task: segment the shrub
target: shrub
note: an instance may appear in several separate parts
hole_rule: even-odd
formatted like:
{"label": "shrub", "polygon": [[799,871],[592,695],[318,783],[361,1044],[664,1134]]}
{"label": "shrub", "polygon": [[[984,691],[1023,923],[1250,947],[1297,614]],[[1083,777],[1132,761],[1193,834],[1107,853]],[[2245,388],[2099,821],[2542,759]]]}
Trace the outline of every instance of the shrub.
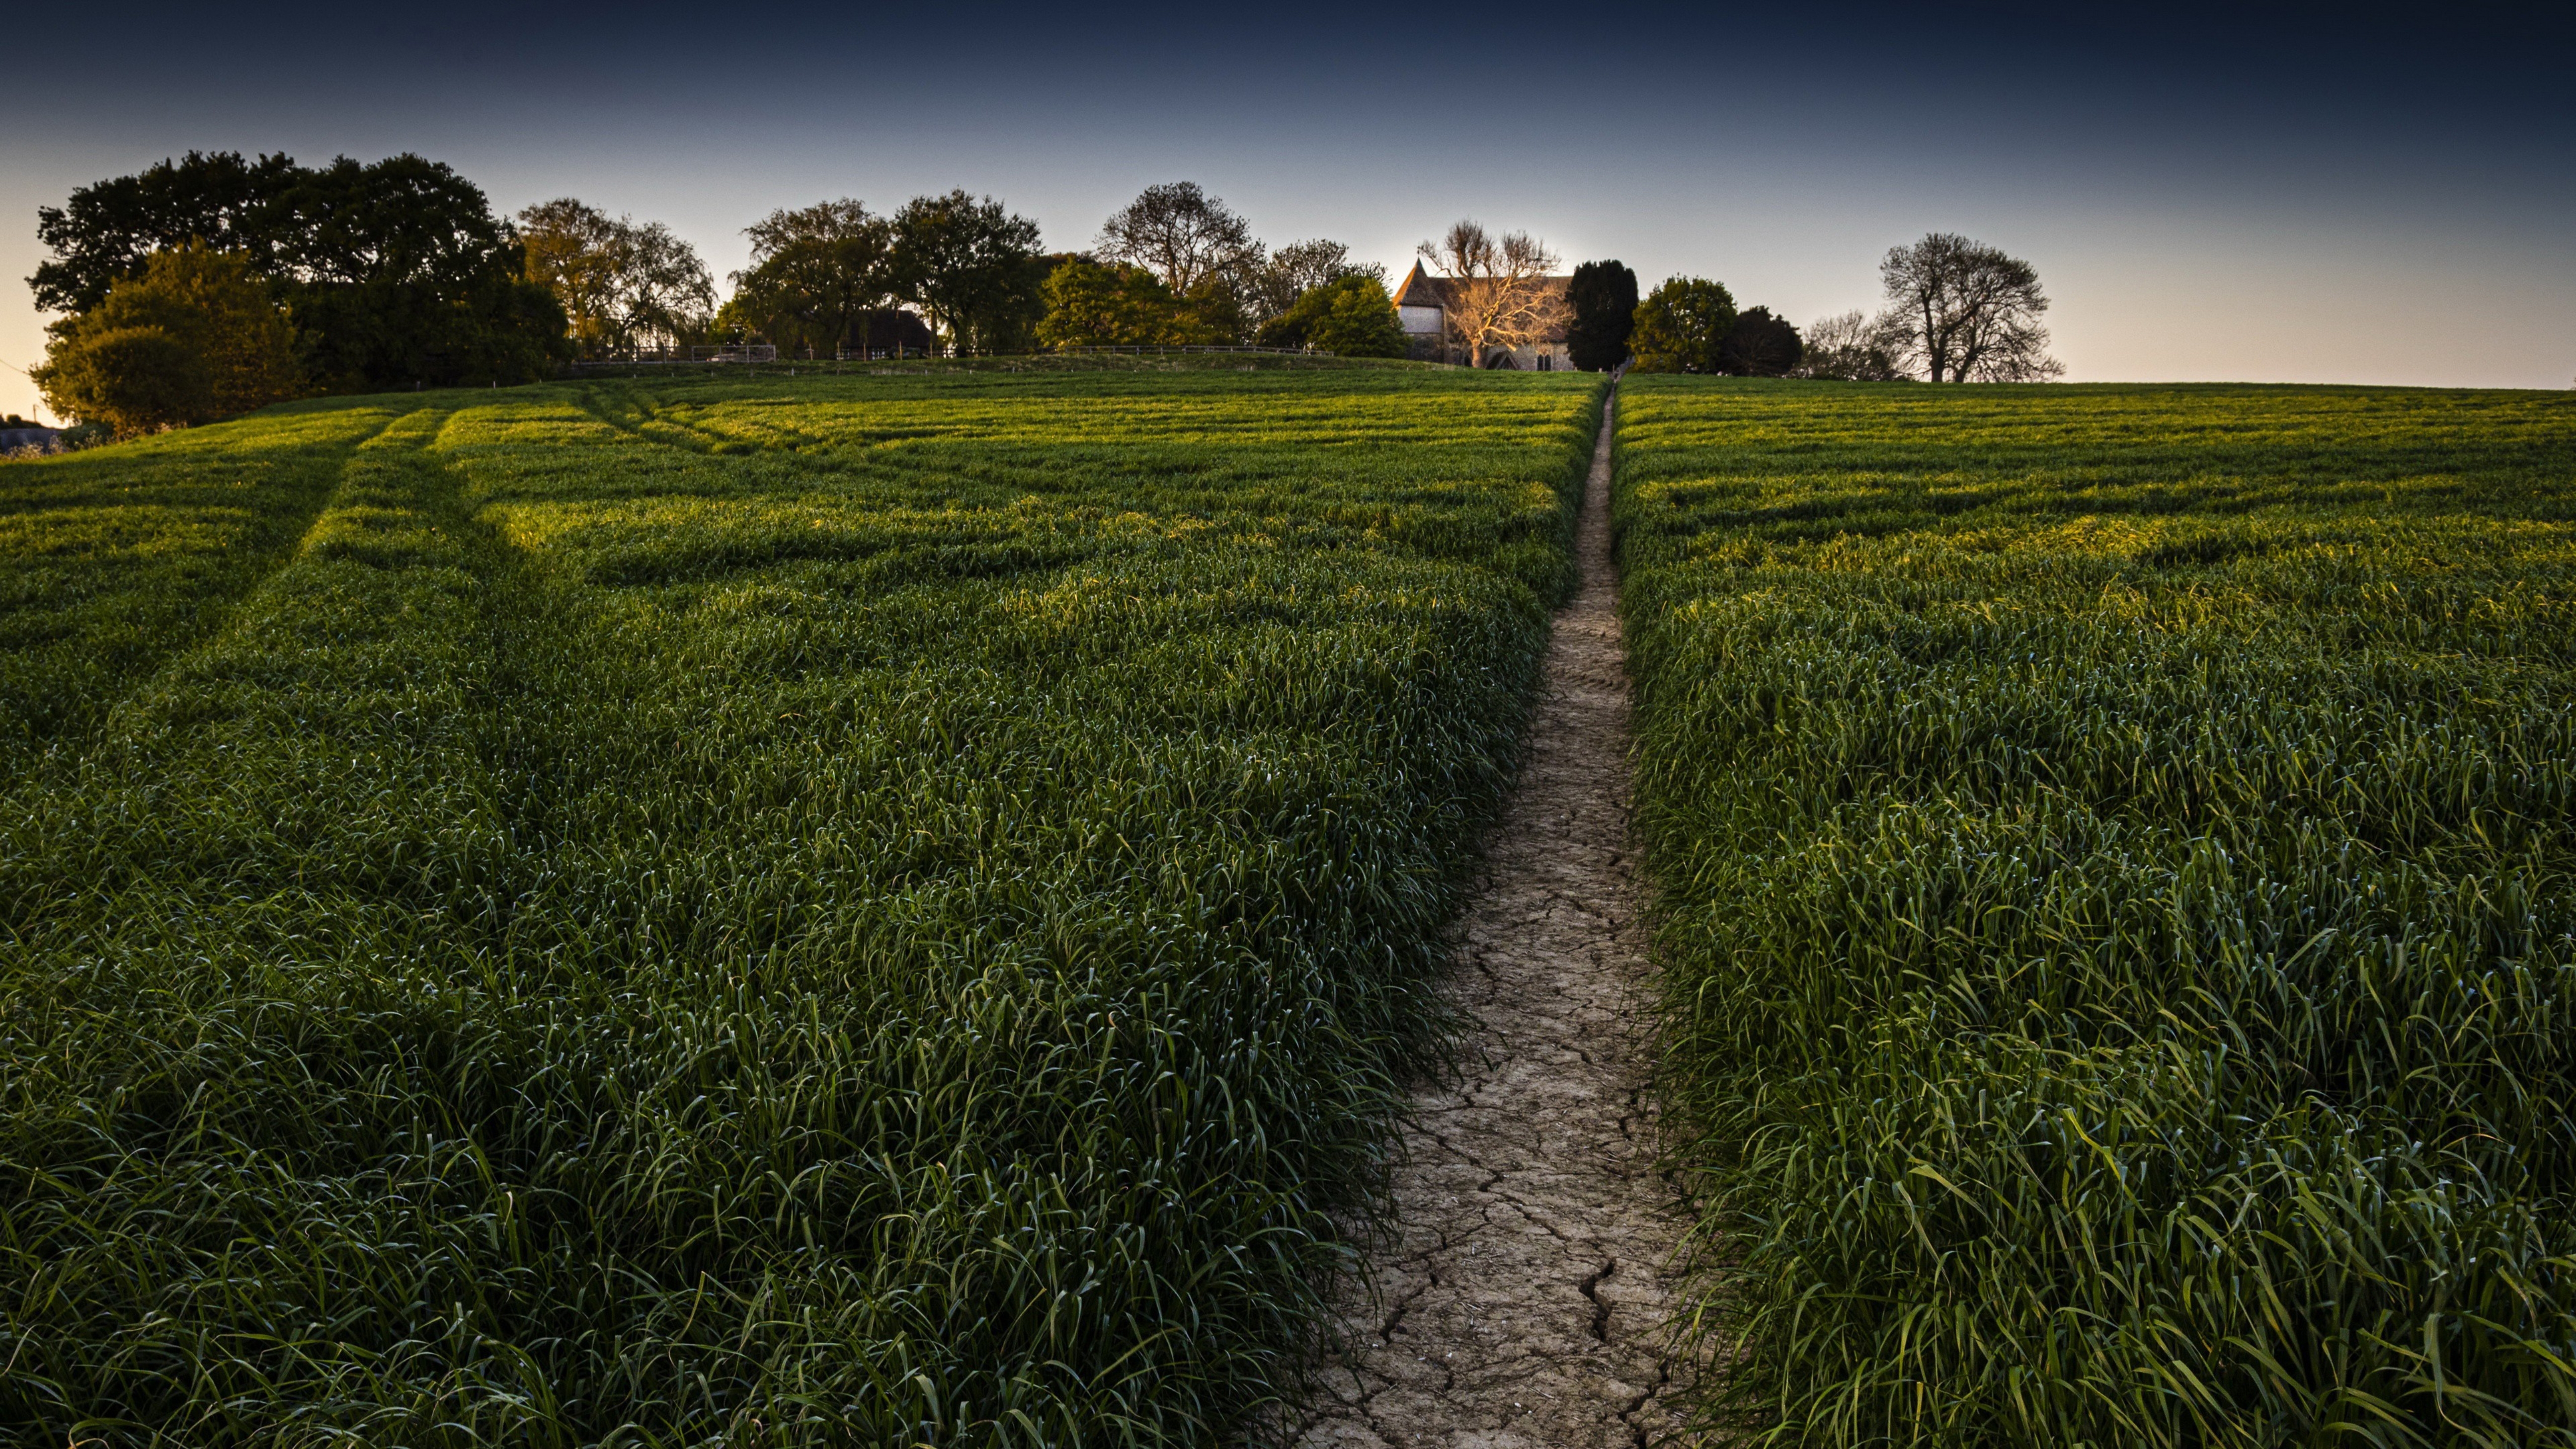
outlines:
{"label": "shrub", "polygon": [[1037,325],[1037,340],[1050,347],[1156,345],[1205,345],[1225,342],[1233,335],[1223,326],[1204,319],[1194,302],[1176,297],[1154,273],[1140,266],[1101,263],[1075,256],[1059,264],[1045,282],[1046,313]]}
{"label": "shrub", "polygon": [[246,257],[193,245],[152,254],[139,275],[115,282],[97,307],[55,323],[48,363],[35,374],[55,411],[129,434],[165,426],[197,424],[245,413],[300,394],[304,386],[291,328]]}
{"label": "shrub", "polygon": [[44,363],[32,372],[49,406],[59,413],[107,426],[121,437],[211,421],[216,417],[212,372],[203,354],[158,326],[132,326],[84,331],[78,338],[59,341]]}

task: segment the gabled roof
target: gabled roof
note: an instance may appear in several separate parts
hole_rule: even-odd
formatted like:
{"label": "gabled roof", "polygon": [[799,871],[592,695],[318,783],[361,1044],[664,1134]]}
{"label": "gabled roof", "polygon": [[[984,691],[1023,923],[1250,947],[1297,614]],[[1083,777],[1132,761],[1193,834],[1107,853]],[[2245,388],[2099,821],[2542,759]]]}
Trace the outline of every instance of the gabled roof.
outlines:
{"label": "gabled roof", "polygon": [[1392,301],[1397,306],[1432,307],[1446,309],[1448,300],[1445,281],[1428,275],[1418,259],[1408,275],[1399,286]]}

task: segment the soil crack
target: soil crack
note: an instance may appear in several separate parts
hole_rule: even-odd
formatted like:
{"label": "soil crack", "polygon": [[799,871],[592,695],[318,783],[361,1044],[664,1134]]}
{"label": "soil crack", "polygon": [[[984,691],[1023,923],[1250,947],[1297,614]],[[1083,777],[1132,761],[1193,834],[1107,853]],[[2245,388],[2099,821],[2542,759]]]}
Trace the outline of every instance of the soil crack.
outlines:
{"label": "soil crack", "polygon": [[1617,1271],[1617,1263],[1615,1259],[1604,1262],[1602,1267],[1579,1285],[1582,1292],[1594,1305],[1591,1329],[1594,1339],[1605,1344],[1609,1341],[1608,1326],[1610,1319],[1610,1306],[1597,1291],[1600,1284]]}

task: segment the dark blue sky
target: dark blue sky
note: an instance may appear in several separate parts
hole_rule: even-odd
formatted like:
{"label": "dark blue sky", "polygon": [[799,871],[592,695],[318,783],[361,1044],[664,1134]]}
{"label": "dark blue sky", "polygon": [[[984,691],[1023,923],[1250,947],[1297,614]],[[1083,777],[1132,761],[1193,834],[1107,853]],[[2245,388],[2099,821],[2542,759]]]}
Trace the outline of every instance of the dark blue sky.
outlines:
{"label": "dark blue sky", "polygon": [[[285,150],[308,162],[413,150],[457,166],[507,211],[560,194],[675,226],[721,274],[743,263],[742,227],[771,208],[850,194],[880,208],[954,185],[992,194],[1043,223],[1050,246],[1085,245],[1107,213],[1149,182],[1192,178],[1238,207],[1273,244],[1320,234],[1400,270],[1415,243],[1461,215],[1540,233],[1571,261],[1616,255],[1652,283],[1677,271],[1711,276],[1797,320],[1877,303],[1877,257],[1929,229],[1964,231],[2033,260],[2053,296],[2057,349],[2075,379],[2253,379],[2565,387],[2576,374],[2576,28],[2565,8],[2133,7],[2089,17],[2041,5],[1584,7],[1466,10],[715,5],[542,13],[518,6],[63,9],[48,18],[40,64],[0,92],[0,363],[28,366],[43,343],[22,279],[38,261],[33,212],[80,185],[193,149]],[[0,370],[0,408],[25,412],[34,395],[20,374]]]}

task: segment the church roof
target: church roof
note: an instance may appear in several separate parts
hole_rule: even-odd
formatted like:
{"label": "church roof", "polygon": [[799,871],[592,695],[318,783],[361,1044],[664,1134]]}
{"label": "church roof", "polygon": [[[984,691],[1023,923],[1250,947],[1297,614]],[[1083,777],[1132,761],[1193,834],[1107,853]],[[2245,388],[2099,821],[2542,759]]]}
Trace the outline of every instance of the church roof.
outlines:
{"label": "church roof", "polygon": [[1448,300],[1445,280],[1429,276],[1418,259],[1396,292],[1392,302],[1399,307],[1410,306],[1446,308]]}

